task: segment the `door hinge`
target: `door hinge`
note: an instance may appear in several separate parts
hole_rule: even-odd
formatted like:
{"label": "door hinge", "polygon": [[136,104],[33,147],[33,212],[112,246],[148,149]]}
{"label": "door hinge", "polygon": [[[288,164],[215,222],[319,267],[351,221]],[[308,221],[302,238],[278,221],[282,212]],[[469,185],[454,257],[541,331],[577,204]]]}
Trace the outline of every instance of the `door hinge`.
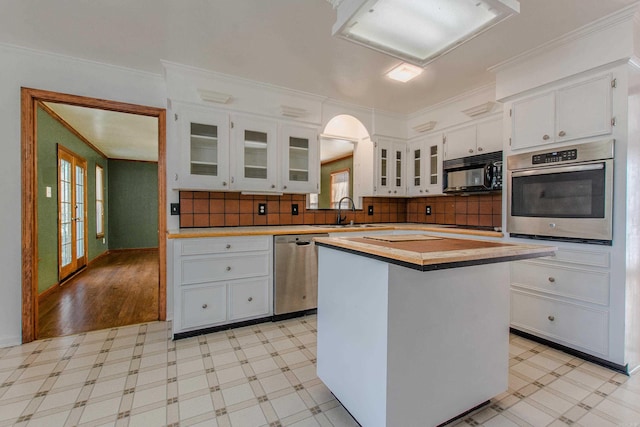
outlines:
{"label": "door hinge", "polygon": [[443,144],[446,143],[447,138],[444,134],[442,140]]}
{"label": "door hinge", "polygon": [[611,88],[616,88],[617,86],[617,79],[615,78],[611,80]]}
{"label": "door hinge", "polygon": [[174,121],[177,121],[178,119],[178,114],[176,113],[174,113]]}
{"label": "door hinge", "polygon": [[511,118],[512,116],[512,109],[510,109],[509,114]]}
{"label": "door hinge", "polygon": [[234,178],[232,175],[231,180],[232,185],[234,182]]}
{"label": "door hinge", "polygon": [[234,123],[232,120],[230,123],[230,128],[234,129],[232,128],[234,128]]}
{"label": "door hinge", "polygon": [[616,126],[616,119],[614,116],[611,120],[611,126]]}
{"label": "door hinge", "polygon": [[510,147],[512,143],[512,139],[510,136],[509,141],[509,145]]}
{"label": "door hinge", "polygon": [[378,147],[378,143],[376,142],[374,142],[374,147],[377,148]]}

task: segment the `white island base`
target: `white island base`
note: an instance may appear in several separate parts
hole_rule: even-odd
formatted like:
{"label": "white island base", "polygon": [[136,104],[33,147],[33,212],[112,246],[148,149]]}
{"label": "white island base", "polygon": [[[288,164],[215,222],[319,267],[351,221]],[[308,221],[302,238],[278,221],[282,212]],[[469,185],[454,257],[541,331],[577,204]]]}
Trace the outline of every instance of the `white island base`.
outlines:
{"label": "white island base", "polygon": [[318,344],[317,371],[319,377],[343,405],[362,426],[416,427],[435,426],[450,420],[507,390],[508,382],[509,284],[508,263],[502,262],[430,271],[421,271],[352,253],[319,246]]}

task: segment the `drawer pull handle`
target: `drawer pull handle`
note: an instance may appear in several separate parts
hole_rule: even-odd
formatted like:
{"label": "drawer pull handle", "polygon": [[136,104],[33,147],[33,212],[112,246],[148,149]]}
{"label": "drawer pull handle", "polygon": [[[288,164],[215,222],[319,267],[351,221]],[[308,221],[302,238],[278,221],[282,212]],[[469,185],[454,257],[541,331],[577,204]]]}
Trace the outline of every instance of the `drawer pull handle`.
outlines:
{"label": "drawer pull handle", "polygon": [[548,320],[553,322],[555,319],[556,318],[552,315],[549,315],[548,318]]}
{"label": "drawer pull handle", "polygon": [[229,266],[227,266],[226,269],[226,271],[231,271],[231,267]]}
{"label": "drawer pull handle", "polygon": [[545,134],[542,139],[545,140],[545,141],[550,139],[550,136],[546,134]]}
{"label": "drawer pull handle", "polygon": [[250,302],[254,299],[251,297],[249,297],[248,300]]}
{"label": "drawer pull handle", "polygon": [[560,131],[559,134],[560,137],[562,137],[566,136],[566,132],[564,131]]}
{"label": "drawer pull handle", "polygon": [[230,249],[231,247],[231,245],[230,244],[226,244],[226,249]]}
{"label": "drawer pull handle", "polygon": [[202,305],[203,310],[204,309],[208,308],[208,306],[206,303]]}
{"label": "drawer pull handle", "polygon": [[475,151],[472,149],[468,149],[468,153],[472,153]]}
{"label": "drawer pull handle", "polygon": [[553,277],[549,277],[548,280],[550,283],[554,283],[556,279]]}

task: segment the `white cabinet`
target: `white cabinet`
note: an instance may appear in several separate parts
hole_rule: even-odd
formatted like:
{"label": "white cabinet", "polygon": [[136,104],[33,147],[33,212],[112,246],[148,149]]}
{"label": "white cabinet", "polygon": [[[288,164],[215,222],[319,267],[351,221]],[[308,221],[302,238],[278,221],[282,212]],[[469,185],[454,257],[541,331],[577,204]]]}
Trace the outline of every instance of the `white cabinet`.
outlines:
{"label": "white cabinet", "polygon": [[222,325],[239,321],[265,317],[272,314],[272,236],[251,236],[249,237],[233,237],[178,239],[174,240],[174,310],[173,331],[174,335],[190,331]]}
{"label": "white cabinet", "polygon": [[613,78],[611,74],[607,74],[562,87],[556,90],[539,94],[514,102],[511,106],[512,131],[511,136],[511,149],[518,149],[571,140],[607,134],[611,133],[612,127],[612,84]]}
{"label": "white cabinet", "polygon": [[274,121],[246,116],[234,116],[232,120],[233,162],[235,166],[235,171],[232,175],[232,181],[234,188],[252,191],[277,191],[278,180],[277,159],[277,152],[278,148],[276,139],[277,123]]}
{"label": "white cabinet", "polygon": [[498,118],[447,131],[445,135],[445,160],[453,159],[503,150],[502,125],[502,120]]}
{"label": "white cabinet", "polygon": [[548,257],[511,263],[511,327],[526,332],[606,360],[609,356],[610,271],[609,253],[560,247],[554,257]]}
{"label": "white cabinet", "polygon": [[374,187],[375,194],[379,196],[406,196],[405,173],[407,147],[406,143],[400,140],[382,137],[378,137],[375,144],[376,154],[376,183]]}
{"label": "white cabinet", "polygon": [[203,108],[185,106],[180,108],[177,114],[179,121],[178,131],[180,136],[180,167],[177,179],[174,184],[175,188],[213,190],[228,190],[230,182],[229,155],[229,118],[228,114],[213,111]]}
{"label": "white cabinet", "polygon": [[407,171],[407,195],[412,196],[421,196],[438,194],[442,194],[442,172],[441,168],[442,158],[442,134],[438,133],[413,141],[409,145]]}
{"label": "white cabinet", "polygon": [[281,156],[280,164],[282,173],[280,190],[284,192],[307,193],[315,193],[319,191],[319,175],[320,167],[318,133],[316,128],[293,125],[281,125],[279,132],[280,147],[279,151]]}

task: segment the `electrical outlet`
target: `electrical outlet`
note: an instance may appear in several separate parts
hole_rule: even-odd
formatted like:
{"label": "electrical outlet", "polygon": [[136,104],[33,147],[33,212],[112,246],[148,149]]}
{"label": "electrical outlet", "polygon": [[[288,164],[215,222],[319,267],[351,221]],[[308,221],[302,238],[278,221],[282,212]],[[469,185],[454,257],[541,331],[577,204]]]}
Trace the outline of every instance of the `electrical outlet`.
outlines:
{"label": "electrical outlet", "polygon": [[171,203],[170,206],[170,214],[173,215],[179,215],[180,213],[180,207],[179,203]]}
{"label": "electrical outlet", "polygon": [[259,203],[258,206],[258,215],[266,215],[267,211],[267,204],[265,203]]}
{"label": "electrical outlet", "polygon": [[291,215],[295,216],[299,215],[298,206],[298,204],[292,204],[291,207]]}
{"label": "electrical outlet", "polygon": [[369,204],[367,212],[369,216],[372,216],[374,213],[373,207],[374,206],[370,205]]}
{"label": "electrical outlet", "polygon": [[425,214],[427,215],[431,215],[432,213],[431,206],[429,205],[427,205],[425,210]]}

